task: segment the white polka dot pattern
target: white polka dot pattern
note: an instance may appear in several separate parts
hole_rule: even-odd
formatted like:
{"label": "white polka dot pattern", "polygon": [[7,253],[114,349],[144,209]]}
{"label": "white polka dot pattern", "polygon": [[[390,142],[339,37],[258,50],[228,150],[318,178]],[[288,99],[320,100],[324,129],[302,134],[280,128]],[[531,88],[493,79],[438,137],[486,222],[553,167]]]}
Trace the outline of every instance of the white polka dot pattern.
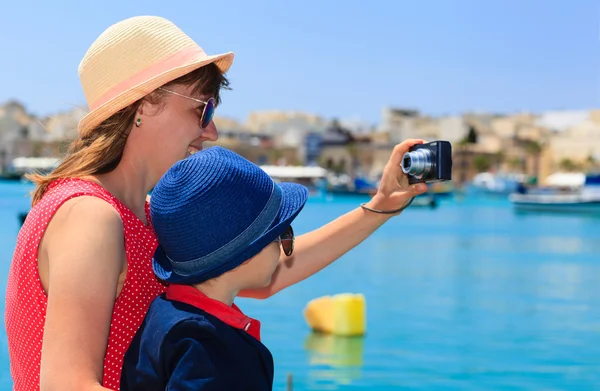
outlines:
{"label": "white polka dot pattern", "polygon": [[67,179],[54,182],[44,196],[31,210],[19,233],[7,284],[6,299],[5,325],[7,332],[11,371],[14,384],[13,391],[39,390],[39,377],[42,341],[47,302],[47,298],[41,284],[37,267],[37,252],[41,238],[52,216],[66,200],[79,196],[96,196],[110,203],[120,214],[124,226],[125,248],[128,264],[127,275],[122,291],[114,306],[107,349],[104,361],[103,386],[113,390],[118,390],[124,354],[141,323],[153,298],[165,291],[165,286],[154,276],[151,265],[151,259],[157,243],[150,221],[148,204],[146,204],[146,215],[149,223],[147,227],[127,207],[98,184],[78,179]]}

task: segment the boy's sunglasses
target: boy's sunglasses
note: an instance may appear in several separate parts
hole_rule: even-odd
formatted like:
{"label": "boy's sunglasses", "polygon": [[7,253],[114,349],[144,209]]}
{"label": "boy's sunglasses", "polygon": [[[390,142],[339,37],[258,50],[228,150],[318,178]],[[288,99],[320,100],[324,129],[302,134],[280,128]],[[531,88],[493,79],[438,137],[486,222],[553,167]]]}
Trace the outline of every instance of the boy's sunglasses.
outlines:
{"label": "boy's sunglasses", "polygon": [[293,230],[291,226],[289,226],[286,231],[279,236],[277,240],[280,243],[283,250],[286,256],[291,256],[293,252],[294,248],[294,234]]}
{"label": "boy's sunglasses", "polygon": [[215,99],[211,97],[206,101],[204,101],[191,97],[166,89],[160,86],[158,89],[169,93],[189,99],[204,104],[204,106],[200,120],[202,129],[206,128],[209,125],[213,118],[215,109]]}

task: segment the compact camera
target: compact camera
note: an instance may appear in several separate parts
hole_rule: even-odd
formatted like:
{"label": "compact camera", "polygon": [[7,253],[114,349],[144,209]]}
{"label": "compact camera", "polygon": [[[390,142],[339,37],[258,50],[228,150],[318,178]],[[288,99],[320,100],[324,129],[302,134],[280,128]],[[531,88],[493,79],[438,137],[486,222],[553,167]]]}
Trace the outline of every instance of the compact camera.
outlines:
{"label": "compact camera", "polygon": [[410,148],[404,155],[401,162],[401,166],[402,170],[408,177],[409,184],[422,183],[431,183],[451,180],[452,162],[452,148],[450,142],[446,141],[435,141],[425,144],[417,144]]}

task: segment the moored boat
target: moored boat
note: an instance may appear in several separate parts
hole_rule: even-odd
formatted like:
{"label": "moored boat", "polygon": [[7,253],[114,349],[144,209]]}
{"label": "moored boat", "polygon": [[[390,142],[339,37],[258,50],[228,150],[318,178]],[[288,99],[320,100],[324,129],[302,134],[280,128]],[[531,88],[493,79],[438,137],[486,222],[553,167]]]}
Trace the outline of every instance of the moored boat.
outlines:
{"label": "moored boat", "polygon": [[509,200],[517,210],[564,212],[591,213],[600,214],[600,174],[586,174],[584,184],[579,188],[566,191],[543,192],[535,190],[531,191],[522,186],[520,186],[517,192],[513,193],[509,196]]}

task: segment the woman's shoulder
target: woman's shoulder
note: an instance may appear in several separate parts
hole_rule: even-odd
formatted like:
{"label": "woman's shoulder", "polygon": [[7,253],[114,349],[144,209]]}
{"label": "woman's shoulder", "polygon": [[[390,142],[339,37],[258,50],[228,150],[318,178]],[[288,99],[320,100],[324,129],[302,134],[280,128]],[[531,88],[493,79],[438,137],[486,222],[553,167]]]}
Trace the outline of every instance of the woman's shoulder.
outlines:
{"label": "woman's shoulder", "polygon": [[124,229],[120,215],[111,205],[101,199],[91,196],[82,196],[67,200],[56,212],[45,232],[43,243],[44,250],[53,254],[59,253],[64,255],[72,253],[72,257],[86,258],[98,258],[99,261],[111,254],[117,254],[121,251],[116,249],[123,246],[123,237]]}
{"label": "woman's shoulder", "polygon": [[35,235],[39,232],[45,233],[43,242],[48,243],[48,237],[67,240],[64,234],[69,233],[68,239],[72,243],[80,236],[92,233],[100,235],[104,232],[121,235],[123,230],[120,214],[115,206],[105,195],[101,190],[85,181],[69,180],[58,180],[53,182],[44,195],[30,210],[21,230]]}
{"label": "woman's shoulder", "polygon": [[96,217],[112,220],[119,215],[116,199],[100,184],[86,179],[78,178],[64,178],[53,181],[42,198],[33,208],[43,208],[47,210],[55,209],[55,214],[67,214],[73,217]]}
{"label": "woman's shoulder", "polygon": [[101,198],[89,195],[84,195],[66,200],[56,212],[55,219],[59,221],[64,220],[65,223],[71,223],[80,226],[88,224],[95,229],[102,230],[103,228],[112,229],[122,225],[119,212],[110,204]]}
{"label": "woman's shoulder", "polygon": [[[33,207],[31,211],[33,215],[37,211],[43,211],[43,214],[52,216],[56,212],[61,209],[70,209],[70,205],[77,204],[83,199],[83,202],[92,205],[106,204],[115,207],[115,201],[108,191],[104,189],[101,185],[93,182],[77,178],[64,178],[55,180],[49,185],[45,193],[42,197]],[[106,207],[102,210],[108,210]]]}

